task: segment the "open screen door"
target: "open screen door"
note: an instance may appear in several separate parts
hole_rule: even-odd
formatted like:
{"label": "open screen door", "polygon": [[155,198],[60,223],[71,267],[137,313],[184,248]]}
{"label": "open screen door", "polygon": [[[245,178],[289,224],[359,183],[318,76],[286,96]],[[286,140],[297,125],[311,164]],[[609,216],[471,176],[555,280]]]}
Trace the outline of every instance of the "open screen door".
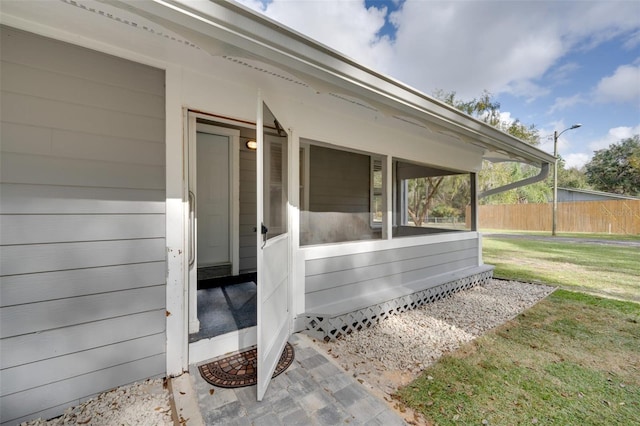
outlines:
{"label": "open screen door", "polygon": [[289,336],[289,253],[290,242],[287,211],[288,197],[287,177],[288,163],[288,136],[266,105],[259,99],[257,123],[257,248],[257,354],[258,358],[257,369],[257,399],[261,402]]}

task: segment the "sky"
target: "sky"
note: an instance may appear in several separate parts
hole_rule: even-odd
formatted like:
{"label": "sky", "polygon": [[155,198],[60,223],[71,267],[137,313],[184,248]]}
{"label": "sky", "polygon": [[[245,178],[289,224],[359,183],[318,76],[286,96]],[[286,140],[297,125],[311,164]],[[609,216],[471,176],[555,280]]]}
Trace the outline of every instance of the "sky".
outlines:
{"label": "sky", "polygon": [[429,95],[438,91],[455,92],[458,99],[467,101],[479,97],[488,90],[499,103],[504,121],[518,120],[526,125],[535,125],[541,136],[540,149],[553,154],[553,134],[580,122],[582,127],[564,132],[559,139],[558,150],[568,167],[582,167],[591,159],[595,151],[640,133],[640,0],[559,1],[495,0],[238,0],[243,4],[377,71],[391,76]]}

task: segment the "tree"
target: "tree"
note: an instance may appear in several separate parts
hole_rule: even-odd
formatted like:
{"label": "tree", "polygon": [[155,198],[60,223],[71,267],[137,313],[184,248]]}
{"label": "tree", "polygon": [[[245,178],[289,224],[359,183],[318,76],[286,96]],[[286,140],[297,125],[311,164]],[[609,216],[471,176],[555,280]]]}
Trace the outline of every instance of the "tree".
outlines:
{"label": "tree", "polygon": [[429,177],[412,179],[408,180],[408,187],[407,202],[408,206],[407,210],[409,215],[415,226],[420,227],[425,220],[433,199],[438,192],[438,190],[443,181],[444,177]]}
{"label": "tree", "polygon": [[596,189],[603,191],[633,196],[640,196],[640,135],[636,135],[630,138],[624,139],[615,144],[611,144],[608,148],[596,151],[591,161],[585,165],[587,181]]}
{"label": "tree", "polygon": [[[534,146],[539,145],[540,139],[539,132],[535,125],[526,125],[517,119],[513,121],[505,121],[501,118],[499,102],[495,101],[490,92],[484,91],[481,96],[470,101],[463,101],[456,98],[455,92],[444,92],[440,90],[433,93],[434,97],[464,112],[473,117],[501,130]],[[478,183],[480,192],[536,175],[540,170],[535,167],[514,162],[494,163],[485,161],[481,170],[478,175]],[[483,204],[541,203],[547,202],[551,194],[551,185],[542,181],[537,183],[521,187],[490,196],[481,200]]]}
{"label": "tree", "polygon": [[[566,168],[566,161],[560,156],[558,156],[558,186],[562,188],[585,189],[591,189],[586,176],[584,167],[580,169],[576,168],[577,167]],[[553,176],[550,174],[548,178],[548,184],[551,188],[553,184]]]}

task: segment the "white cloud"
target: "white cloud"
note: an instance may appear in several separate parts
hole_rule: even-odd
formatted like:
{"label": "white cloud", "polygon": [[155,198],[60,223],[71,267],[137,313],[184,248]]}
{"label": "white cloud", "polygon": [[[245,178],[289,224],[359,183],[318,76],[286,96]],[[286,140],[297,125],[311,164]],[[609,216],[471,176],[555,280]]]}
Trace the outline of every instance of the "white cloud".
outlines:
{"label": "white cloud", "polygon": [[565,167],[570,168],[574,167],[579,169],[583,167],[586,163],[590,161],[591,157],[588,153],[580,152],[578,153],[570,153],[562,157],[565,161]]}
{"label": "white cloud", "polygon": [[622,65],[616,69],[613,75],[602,78],[595,89],[595,100],[601,102],[618,102],[625,103],[629,102],[640,107],[640,66],[626,65]]}
{"label": "white cloud", "polygon": [[[549,89],[540,85],[540,80],[571,48],[588,48],[637,27],[637,6],[632,2],[598,2],[594,3],[574,2],[481,2],[407,1],[393,17],[399,29],[396,39],[397,65],[393,70],[395,75],[428,92],[436,88],[458,92],[462,98],[471,98],[486,89],[495,94],[506,92],[530,98],[535,98],[547,94]],[[561,76],[570,76],[572,66],[563,66]]]}
{"label": "white cloud", "polygon": [[558,62],[571,50],[588,49],[620,35],[626,35],[625,43],[631,47],[640,39],[637,16],[640,11],[640,3],[631,1],[566,2],[550,1],[440,1],[408,0],[388,18],[398,28],[395,40],[377,35],[385,23],[387,8],[366,7],[364,0],[289,1],[285,0],[239,0],[244,4],[379,71],[387,73],[427,93],[439,89],[456,92],[461,100],[479,96],[485,88],[494,94],[509,93],[532,100],[549,94],[550,88],[541,83],[543,77],[550,77],[555,84],[571,78],[578,65],[571,63],[562,65]]}
{"label": "white cloud", "polygon": [[640,134],[640,125],[633,127],[618,127],[609,129],[608,133],[603,137],[599,139],[593,141],[588,144],[589,148],[590,148],[594,151],[607,148],[612,144],[618,143],[620,140],[629,138],[637,134]]}
{"label": "white cloud", "polygon": [[244,4],[291,28],[380,72],[389,72],[389,65],[392,61],[392,43],[388,37],[380,37],[376,34],[384,26],[387,8],[379,9],[374,7],[366,8],[364,0],[352,1],[300,1],[294,2],[283,0],[275,0],[267,4],[254,0],[239,0]]}
{"label": "white cloud", "polygon": [[553,114],[559,111],[569,108],[578,104],[584,102],[584,100],[581,94],[577,94],[570,97],[560,97],[556,98],[554,103],[549,110],[547,114]]}
{"label": "white cloud", "polygon": [[545,9],[537,3],[521,2],[416,2],[408,1],[393,15],[398,28],[395,48],[397,56],[393,71],[396,76],[428,92],[437,88],[447,91],[456,91],[463,99],[477,96],[484,88],[496,94],[503,91],[526,91],[528,96],[534,96],[539,87],[535,82],[565,51],[558,30],[549,25],[550,20]]}

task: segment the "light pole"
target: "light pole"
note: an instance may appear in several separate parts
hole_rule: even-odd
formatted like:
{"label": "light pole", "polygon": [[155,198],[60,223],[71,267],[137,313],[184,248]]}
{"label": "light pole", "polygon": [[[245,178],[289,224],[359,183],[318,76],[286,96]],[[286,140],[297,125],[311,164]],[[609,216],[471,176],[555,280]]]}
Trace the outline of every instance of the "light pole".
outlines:
{"label": "light pole", "polygon": [[578,128],[582,126],[582,124],[575,124],[570,127],[558,133],[558,131],[554,131],[554,155],[555,159],[554,164],[554,174],[553,197],[552,227],[552,236],[556,236],[557,220],[557,200],[558,178],[558,140],[560,136],[566,131]]}

